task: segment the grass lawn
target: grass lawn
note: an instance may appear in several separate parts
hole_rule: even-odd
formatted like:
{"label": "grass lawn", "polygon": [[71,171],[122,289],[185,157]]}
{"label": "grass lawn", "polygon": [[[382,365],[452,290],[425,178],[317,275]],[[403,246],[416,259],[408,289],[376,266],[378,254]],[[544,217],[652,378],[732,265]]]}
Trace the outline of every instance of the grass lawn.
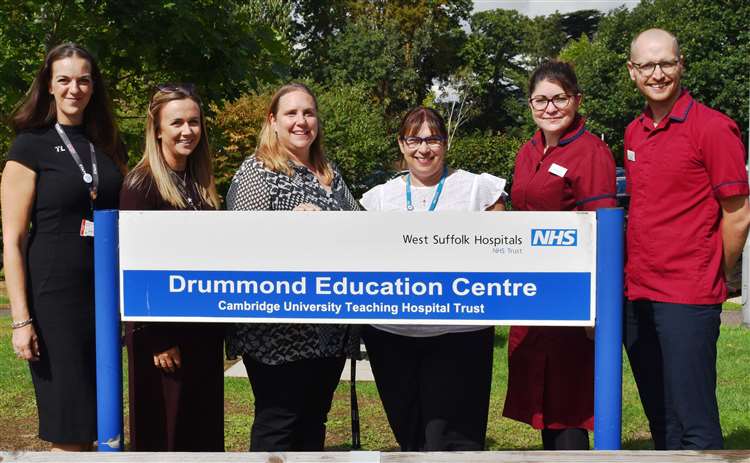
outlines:
{"label": "grass lawn", "polygon": [[[750,448],[750,341],[750,329],[724,326],[721,330],[719,345],[719,382],[718,389],[721,417],[727,449],[746,449]],[[0,450],[44,450],[48,446],[36,437],[37,426],[34,396],[28,369],[25,364],[16,360],[13,355],[10,340],[9,315],[2,315],[0,319]],[[487,447],[492,450],[540,449],[538,433],[527,426],[501,417],[507,376],[506,355],[507,328],[498,328],[497,332]],[[252,420],[252,397],[248,381],[242,378],[225,378],[225,441],[227,451],[246,451]],[[374,383],[364,382],[357,384],[360,412],[362,446],[364,450],[396,450],[396,444],[385,418]],[[623,449],[647,449],[651,447],[647,426],[626,359],[623,365]],[[338,385],[332,411],[329,416],[327,446],[331,450],[350,450],[349,382]]]}
{"label": "grass lawn", "polygon": [[722,308],[723,310],[734,311],[741,311],[744,307],[740,304],[728,301],[726,301],[722,304]]}

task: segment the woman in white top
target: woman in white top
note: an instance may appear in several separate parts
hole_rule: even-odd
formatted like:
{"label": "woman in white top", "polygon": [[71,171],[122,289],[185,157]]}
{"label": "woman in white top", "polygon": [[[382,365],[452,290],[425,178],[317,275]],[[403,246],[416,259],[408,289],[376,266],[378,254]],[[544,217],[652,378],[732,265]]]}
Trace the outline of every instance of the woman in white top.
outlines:
{"label": "woman in white top", "polygon": [[[478,326],[416,325],[373,325],[364,327],[363,336],[380,396],[390,424],[402,451],[462,451],[483,450],[485,441],[491,381],[494,327]],[[438,211],[443,210],[504,211],[504,180],[488,174],[479,175],[445,166],[447,131],[442,117],[433,109],[418,107],[408,112],[402,121],[399,132],[398,143],[408,170],[406,174],[375,187],[364,194],[360,202],[368,211]]]}

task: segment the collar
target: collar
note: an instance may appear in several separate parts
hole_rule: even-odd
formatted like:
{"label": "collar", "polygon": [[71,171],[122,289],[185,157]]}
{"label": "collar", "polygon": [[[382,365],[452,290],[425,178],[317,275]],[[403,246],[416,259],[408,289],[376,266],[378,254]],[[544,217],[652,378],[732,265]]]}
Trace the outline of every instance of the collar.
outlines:
{"label": "collar", "polygon": [[[694,104],[694,100],[688,90],[683,88],[680,95],[673,106],[668,116],[664,119],[677,122],[684,122],[687,118],[690,111]],[[650,107],[646,106],[639,119],[642,124],[650,128],[654,128],[653,123],[653,114]]]}
{"label": "collar", "polygon": [[[558,146],[565,146],[571,143],[583,135],[586,130],[585,123],[585,118],[578,114],[577,113],[574,120],[561,137],[558,142]],[[538,130],[531,139],[532,145],[541,149],[545,146],[545,142],[542,130]]]}

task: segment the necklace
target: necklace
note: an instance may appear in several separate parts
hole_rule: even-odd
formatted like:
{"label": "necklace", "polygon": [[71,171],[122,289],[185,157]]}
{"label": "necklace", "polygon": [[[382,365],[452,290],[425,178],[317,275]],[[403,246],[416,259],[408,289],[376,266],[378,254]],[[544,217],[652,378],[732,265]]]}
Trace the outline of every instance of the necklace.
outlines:
{"label": "necklace", "polygon": [[[434,211],[436,207],[440,197],[447,175],[447,167],[444,167],[442,175],[440,180],[438,184],[428,211]],[[406,196],[407,210],[411,211],[415,210],[412,202],[411,183],[411,175],[410,173],[406,175]]]}

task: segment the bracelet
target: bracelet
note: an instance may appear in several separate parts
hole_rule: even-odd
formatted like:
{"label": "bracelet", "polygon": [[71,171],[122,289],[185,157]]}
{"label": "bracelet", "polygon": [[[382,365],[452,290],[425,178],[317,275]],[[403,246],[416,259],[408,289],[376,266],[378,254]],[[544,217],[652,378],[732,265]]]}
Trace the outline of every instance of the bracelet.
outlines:
{"label": "bracelet", "polygon": [[14,329],[18,329],[26,326],[31,324],[33,320],[33,318],[29,318],[29,319],[17,322],[12,322],[11,324],[11,328]]}

